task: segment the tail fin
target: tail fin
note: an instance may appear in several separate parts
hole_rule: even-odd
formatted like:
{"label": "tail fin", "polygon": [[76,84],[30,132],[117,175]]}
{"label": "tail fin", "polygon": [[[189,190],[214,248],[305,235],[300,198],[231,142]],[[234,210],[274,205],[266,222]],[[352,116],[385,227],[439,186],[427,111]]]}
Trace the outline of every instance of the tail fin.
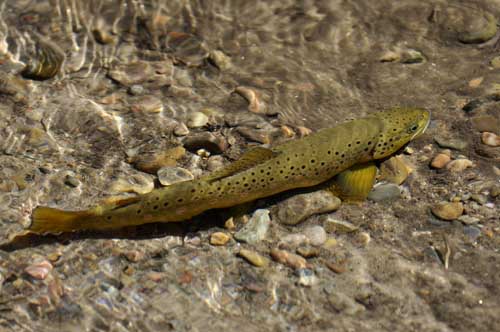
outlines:
{"label": "tail fin", "polygon": [[38,207],[33,211],[31,224],[28,229],[31,232],[40,234],[51,233],[69,232],[81,229],[82,226],[80,222],[81,218],[91,214],[87,211],[67,211],[41,206],[43,207]]}

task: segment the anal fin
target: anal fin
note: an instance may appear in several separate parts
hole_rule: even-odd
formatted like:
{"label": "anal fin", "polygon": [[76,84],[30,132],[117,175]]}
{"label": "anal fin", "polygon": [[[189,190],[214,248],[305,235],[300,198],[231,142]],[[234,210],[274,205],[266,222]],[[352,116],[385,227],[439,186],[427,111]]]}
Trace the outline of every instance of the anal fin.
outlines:
{"label": "anal fin", "polygon": [[373,186],[377,172],[377,168],[373,162],[356,165],[336,175],[332,182],[330,189],[331,191],[345,201],[352,202],[357,202],[365,200]]}

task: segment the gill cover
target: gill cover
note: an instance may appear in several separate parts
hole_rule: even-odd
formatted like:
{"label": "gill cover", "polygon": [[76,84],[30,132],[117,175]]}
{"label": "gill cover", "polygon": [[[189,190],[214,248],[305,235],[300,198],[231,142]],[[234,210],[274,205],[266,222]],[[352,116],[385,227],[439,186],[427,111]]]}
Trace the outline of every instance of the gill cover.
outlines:
{"label": "gill cover", "polygon": [[376,145],[374,149],[373,158],[376,159],[381,159],[389,156],[397,151],[407,143],[424,132],[430,121],[430,112],[425,110],[413,108],[396,108],[389,111],[378,113],[376,116],[381,120],[383,127]]}

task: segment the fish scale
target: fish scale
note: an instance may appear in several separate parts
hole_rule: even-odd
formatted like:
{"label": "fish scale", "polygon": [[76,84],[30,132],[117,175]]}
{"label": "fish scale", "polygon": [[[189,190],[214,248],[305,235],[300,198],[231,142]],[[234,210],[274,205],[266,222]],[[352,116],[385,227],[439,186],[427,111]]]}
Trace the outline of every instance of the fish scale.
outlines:
{"label": "fish scale", "polygon": [[371,186],[375,173],[371,171],[365,172],[365,165],[373,160],[388,157],[425,130],[429,122],[430,115],[427,111],[416,109],[402,109],[398,108],[341,124],[332,128],[321,130],[304,138],[287,142],[270,149],[262,148],[255,148],[244,154],[240,159],[221,170],[200,178],[155,190],[151,193],[100,206],[84,211],[64,211],[47,207],[39,207],[34,211],[30,230],[37,233],[51,233],[91,229],[109,229],[155,222],[174,222],[186,220],[209,209],[229,207],[292,189],[313,186],[331,179],[337,174],[343,186],[356,186],[356,180]]}

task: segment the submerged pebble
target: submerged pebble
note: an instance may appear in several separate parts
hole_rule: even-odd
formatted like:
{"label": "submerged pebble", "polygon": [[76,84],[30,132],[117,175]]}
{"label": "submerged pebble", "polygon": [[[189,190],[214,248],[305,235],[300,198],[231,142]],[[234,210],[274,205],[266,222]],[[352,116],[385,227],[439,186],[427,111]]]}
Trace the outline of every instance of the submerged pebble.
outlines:
{"label": "submerged pebble", "polygon": [[36,279],[42,280],[46,278],[53,268],[52,264],[48,261],[47,260],[43,260],[32,264],[25,268],[25,272],[32,277]]}
{"label": "submerged pebble", "polygon": [[458,150],[463,150],[467,147],[467,143],[463,140],[456,138],[445,138],[437,136],[434,139],[438,145],[442,148],[448,148]]}
{"label": "submerged pebble", "polygon": [[144,172],[154,174],[163,167],[171,166],[175,166],[178,160],[185,156],[186,151],[181,145],[176,147],[160,151],[155,151],[144,153],[139,153],[136,155],[131,157],[130,161],[134,166],[137,169]]}
{"label": "submerged pebble", "polygon": [[474,129],[480,132],[489,132],[497,134],[497,135],[500,134],[500,119],[497,117],[490,115],[478,115],[472,118],[471,119],[471,123]]}
{"label": "submerged pebble", "polygon": [[216,233],[212,233],[210,237],[210,244],[213,245],[218,246],[222,246],[226,244],[230,241],[231,237],[226,233],[222,232],[214,232]]}
{"label": "submerged pebble", "polygon": [[[445,167],[451,160],[451,158],[450,153],[446,153],[443,151],[435,156],[432,160],[430,164],[431,167],[437,169],[441,169]],[[445,150],[448,151],[450,150]]]}
{"label": "submerged pebble", "polygon": [[276,213],[278,221],[283,224],[290,225],[295,225],[312,215],[320,213],[324,213],[333,211],[339,208],[341,204],[340,199],[335,196],[329,191],[322,190],[309,193],[296,195],[278,204]]}
{"label": "submerged pebble", "polygon": [[307,238],[308,239],[310,244],[314,246],[320,246],[326,241],[327,235],[325,229],[321,226],[315,225],[317,226],[310,226],[305,228],[303,232],[303,233]]}
{"label": "submerged pebble", "polygon": [[315,275],[313,270],[309,269],[299,269],[295,271],[295,274],[299,277],[298,284],[306,287],[310,287],[318,283],[318,279]]}
{"label": "submerged pebble", "polygon": [[296,250],[297,254],[301,255],[302,257],[307,258],[317,257],[318,256],[320,252],[318,248],[308,245],[303,245],[305,246],[301,246]]}
{"label": "submerged pebble", "polygon": [[388,201],[400,198],[401,194],[399,186],[393,183],[388,183],[384,184],[376,185],[370,192],[367,199],[377,202]]}
{"label": "submerged pebble", "polygon": [[239,241],[244,242],[251,244],[255,244],[261,241],[265,238],[270,225],[271,220],[269,215],[269,211],[265,209],[256,210],[246,225],[240,230],[234,234],[235,239]]}
{"label": "submerged pebble", "polygon": [[324,221],[323,225],[325,230],[329,233],[350,233],[356,231],[360,227],[358,227],[351,223],[347,221],[339,220],[332,218],[330,216]]}
{"label": "submerged pebble", "polygon": [[490,132],[483,132],[481,138],[483,143],[490,146],[496,147],[500,146],[500,136]]}
{"label": "submerged pebble", "polygon": [[110,184],[110,191],[114,193],[130,193],[145,194],[151,192],[154,188],[154,183],[152,179],[143,175],[139,174],[129,176],[128,178],[119,178]]}
{"label": "submerged pebble", "polygon": [[189,170],[179,167],[172,167],[168,166],[166,167],[162,167],[158,172],[158,179],[162,185],[166,186],[181,182],[188,181],[194,179],[193,174]]}
{"label": "submerged pebble", "polygon": [[276,261],[282,264],[286,265],[295,269],[302,269],[306,268],[307,264],[307,262],[304,257],[289,252],[285,250],[281,250],[279,249],[273,248],[270,253],[271,257]]}
{"label": "submerged pebble", "polygon": [[404,156],[398,155],[391,158],[381,164],[380,169],[380,180],[384,180],[398,185],[402,184],[413,170],[410,166],[406,160],[405,162]]}
{"label": "submerged pebble", "polygon": [[480,219],[476,217],[474,217],[467,215],[462,215],[457,219],[461,222],[467,225],[471,225],[479,223]]}
{"label": "submerged pebble", "polygon": [[464,205],[460,202],[443,202],[435,204],[431,209],[431,212],[437,217],[443,220],[450,221],[454,220],[458,218],[462,215],[464,211]]}
{"label": "submerged pebble", "polygon": [[481,229],[475,226],[470,226],[468,225],[463,228],[464,233],[471,242],[475,242],[481,235],[482,234]]}
{"label": "submerged pebble", "polygon": [[246,260],[251,264],[257,267],[263,267],[268,265],[269,264],[269,260],[261,255],[253,251],[242,248],[238,251],[238,255]]}
{"label": "submerged pebble", "polygon": [[446,165],[446,169],[447,169],[454,173],[458,173],[462,172],[466,169],[474,166],[473,162],[467,159],[457,159],[450,162]]}
{"label": "submerged pebble", "polygon": [[190,115],[186,125],[190,128],[198,128],[206,126],[209,120],[208,116],[201,112],[195,112]]}

